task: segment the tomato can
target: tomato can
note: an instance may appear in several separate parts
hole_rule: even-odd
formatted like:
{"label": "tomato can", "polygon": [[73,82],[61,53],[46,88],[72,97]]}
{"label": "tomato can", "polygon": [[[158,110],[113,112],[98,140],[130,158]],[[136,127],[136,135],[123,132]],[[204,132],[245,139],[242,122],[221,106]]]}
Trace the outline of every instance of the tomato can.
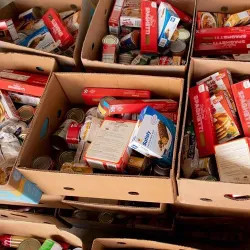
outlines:
{"label": "tomato can", "polygon": [[103,45],[102,57],[102,61],[108,63],[114,63],[116,62],[117,54],[119,47],[119,40],[116,36],[110,35],[108,35],[104,37],[102,41]]}
{"label": "tomato can", "polygon": [[66,135],[66,141],[69,149],[77,149],[78,145],[80,141],[80,136],[79,138],[80,131],[83,125],[76,122],[72,122],[68,128]]}

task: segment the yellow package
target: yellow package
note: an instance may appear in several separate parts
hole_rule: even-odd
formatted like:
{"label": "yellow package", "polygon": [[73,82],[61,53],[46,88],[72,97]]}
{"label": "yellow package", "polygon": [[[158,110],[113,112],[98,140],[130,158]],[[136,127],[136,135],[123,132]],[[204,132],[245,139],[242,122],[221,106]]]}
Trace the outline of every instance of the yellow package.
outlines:
{"label": "yellow package", "polygon": [[224,27],[229,27],[240,26],[244,26],[248,24],[249,22],[250,24],[250,9],[248,10],[234,14],[230,15],[230,16],[226,22],[225,21]]}

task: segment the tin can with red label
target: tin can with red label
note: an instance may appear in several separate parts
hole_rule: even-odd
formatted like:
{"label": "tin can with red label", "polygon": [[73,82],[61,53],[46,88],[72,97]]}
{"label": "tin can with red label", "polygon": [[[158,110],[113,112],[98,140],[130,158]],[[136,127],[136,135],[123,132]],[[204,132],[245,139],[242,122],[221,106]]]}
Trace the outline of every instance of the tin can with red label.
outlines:
{"label": "tin can with red label", "polygon": [[103,62],[110,63],[114,63],[116,62],[117,54],[119,46],[119,40],[116,36],[110,35],[108,35],[104,37],[102,41],[103,45],[102,60]]}
{"label": "tin can with red label", "polygon": [[139,48],[140,38],[140,31],[138,30],[134,30],[134,31],[127,35],[123,37],[120,41],[120,43],[121,49],[125,51],[126,50],[133,50]]}
{"label": "tin can with red label", "polygon": [[69,149],[77,149],[80,139],[80,137],[79,136],[82,125],[83,124],[79,124],[76,122],[72,122],[68,128],[66,136],[66,140]]}
{"label": "tin can with red label", "polygon": [[73,45],[74,41],[74,39],[73,37],[67,28],[65,24],[61,19],[59,14],[52,8],[49,8],[48,10],[42,18],[45,24],[56,42],[60,41],[60,43],[59,47],[64,50]]}

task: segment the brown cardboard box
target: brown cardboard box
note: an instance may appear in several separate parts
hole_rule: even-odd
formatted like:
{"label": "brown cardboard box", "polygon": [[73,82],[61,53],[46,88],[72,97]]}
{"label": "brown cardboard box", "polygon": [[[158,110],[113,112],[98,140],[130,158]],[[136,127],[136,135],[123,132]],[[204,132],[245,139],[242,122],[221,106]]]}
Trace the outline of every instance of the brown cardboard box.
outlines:
{"label": "brown cardboard box", "polygon": [[[33,73],[45,74],[51,76],[52,72],[57,71],[58,66],[54,58],[47,57],[41,56],[24,54],[14,53],[0,53],[0,70],[7,69],[32,72]],[[0,191],[1,193],[0,200],[6,200],[10,201],[11,196],[13,201],[13,197],[17,198],[14,201],[27,202],[27,199],[22,199],[26,196],[12,191],[19,188],[22,190],[21,186],[22,186],[20,182],[13,178],[13,174],[9,179],[8,184],[0,186]]]}
{"label": "brown cardboard box", "polygon": [[[17,168],[28,178],[34,182],[44,193],[52,195],[57,195],[100,198],[165,203],[173,203],[174,199],[173,192],[175,188],[174,174],[171,170],[170,178],[156,177],[119,175],[89,174],[84,175],[76,174],[64,173],[56,171],[40,171],[31,169],[32,160],[40,155],[49,154],[51,149],[50,138],[62,122],[67,111],[71,105],[82,104],[83,100],[81,94],[84,87],[95,87],[145,89],[150,90],[155,97],[168,98],[179,100],[179,108],[182,104],[183,79],[179,78],[158,77],[131,75],[86,74],[74,73],[58,73],[53,75],[52,79],[46,89],[44,97],[41,104],[38,109],[32,124],[30,133],[25,141],[24,146],[19,158],[16,163]],[[175,163],[175,157],[177,150],[177,145],[179,129],[180,125],[178,121],[174,150],[173,167]],[[44,123],[49,123],[46,134],[40,139],[40,133]],[[180,111],[178,118],[180,121]]]}
{"label": "brown cardboard box", "polygon": [[[166,75],[170,76],[183,77],[185,72],[187,69],[187,64],[184,66],[168,66],[160,65],[156,66],[146,65],[128,65],[105,63],[99,61],[101,58],[102,44],[102,40],[104,36],[108,34],[108,22],[110,14],[112,10],[114,1],[112,0],[104,0],[100,1],[97,7],[85,39],[82,50],[81,55],[81,59],[85,69],[88,72],[122,73],[126,73],[130,74],[134,73],[138,74],[157,75]],[[174,4],[173,5],[176,7],[185,12],[191,16],[196,16],[194,15],[195,9],[195,0],[190,0],[187,4],[185,0],[175,1],[171,0],[167,2]],[[188,55],[188,59],[192,49],[192,37],[190,40]]]}
{"label": "brown cardboard box", "polygon": [[79,238],[72,234],[58,228],[57,225],[48,225],[48,223],[46,223],[34,221],[33,222],[19,221],[15,218],[16,219],[9,220],[1,219],[0,222],[0,234],[6,234],[13,235],[30,237],[47,239],[48,238],[58,241],[65,242],[73,246],[78,247],[82,247],[82,242]]}
{"label": "brown cardboard box", "polygon": [[124,249],[128,248],[131,249],[131,248],[136,249],[159,249],[180,250],[190,250],[195,248],[193,248],[185,247],[176,245],[158,242],[152,241],[142,240],[132,239],[128,239],[102,238],[98,238],[96,239],[95,239],[92,246],[92,250],[96,250],[115,249],[123,248]]}
{"label": "brown cardboard box", "polygon": [[92,13],[91,13],[97,4],[98,0],[90,0],[92,1],[84,0],[74,0],[70,2],[66,0],[56,1],[46,0],[42,1],[36,0],[31,1],[27,0],[15,0],[0,10],[0,19],[13,18],[18,16],[18,14],[31,8],[37,6],[44,8],[45,10],[49,8],[55,8],[59,12],[63,11],[70,10],[70,4],[76,5],[80,9],[81,7],[81,17],[78,37],[76,43],[76,45],[73,58],[61,55],[58,55],[37,50],[1,41],[0,42],[0,46],[3,51],[15,51],[35,54],[55,57],[61,65],[74,66],[81,66],[80,54],[83,42],[88,28]]}
{"label": "brown cardboard box", "polygon": [[[203,209],[207,208],[215,209],[219,209],[224,210],[228,213],[237,211],[246,212],[250,209],[250,200],[248,199],[238,201],[226,198],[225,195],[229,194],[242,196],[249,195],[250,191],[250,184],[237,184],[221,182],[215,182],[203,181],[192,179],[185,179],[180,176],[181,164],[181,149],[178,158],[178,170],[177,175],[178,193],[177,202],[181,207],[187,205],[186,208],[190,210],[192,209],[187,206],[195,205]],[[249,75],[250,62],[224,61],[193,58],[192,57],[188,77],[188,90],[186,94],[186,99],[185,108],[183,116],[183,124],[180,148],[182,147],[185,126],[189,100],[188,95],[190,86],[195,84],[197,80],[201,79],[216,72],[221,69],[226,68],[233,74]]]}

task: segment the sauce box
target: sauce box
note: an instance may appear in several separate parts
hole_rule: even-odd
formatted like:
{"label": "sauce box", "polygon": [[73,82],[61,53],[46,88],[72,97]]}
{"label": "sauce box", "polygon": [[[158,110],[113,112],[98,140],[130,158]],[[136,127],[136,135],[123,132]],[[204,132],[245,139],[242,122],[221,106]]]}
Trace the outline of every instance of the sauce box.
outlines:
{"label": "sauce box", "polygon": [[98,105],[100,101],[100,99],[107,96],[111,96],[115,98],[127,98],[125,99],[131,98],[136,99],[134,98],[143,99],[150,99],[151,93],[150,91],[146,90],[141,90],[125,89],[121,89],[103,88],[84,88],[82,93],[82,97],[86,105]]}
{"label": "sauce box", "polygon": [[93,140],[87,151],[84,155],[84,159],[90,167],[99,169],[104,170],[109,170],[114,171],[123,172],[128,163],[131,152],[132,151],[128,148],[128,144],[132,134],[135,127],[136,122],[132,121],[124,121],[126,120],[108,118],[104,120],[97,134]]}
{"label": "sauce box", "polygon": [[246,137],[250,137],[250,84],[249,80],[246,80],[232,85],[232,89],[237,108],[241,122],[242,127],[244,132],[244,134]]}
{"label": "sauce box", "polygon": [[3,41],[18,43],[19,41],[19,37],[15,27],[13,23],[12,19],[9,19],[5,20],[1,20],[0,23],[0,40],[5,40]]}
{"label": "sauce box", "polygon": [[150,100],[107,100],[106,102],[107,104],[105,108],[106,108],[108,115],[122,114],[127,113],[139,113],[147,106],[149,106],[156,110],[160,112],[168,112],[177,111],[178,109],[178,102],[175,101],[170,99],[156,99],[152,100],[148,99]]}
{"label": "sauce box", "polygon": [[141,52],[143,53],[147,53],[154,54],[158,52],[157,37],[158,39],[158,21],[157,6],[156,2],[147,1],[143,0],[141,3]]}
{"label": "sauce box", "polygon": [[197,14],[197,29],[202,29],[215,28],[219,28],[224,27],[224,24],[230,15],[229,14],[221,13],[200,12],[199,12]]}
{"label": "sauce box", "polygon": [[215,154],[214,147],[217,143],[217,139],[212,115],[209,90],[207,84],[202,84],[197,86],[190,88],[189,96],[193,119],[197,143],[197,147],[199,151],[199,156],[204,157]]}
{"label": "sauce box", "polygon": [[241,183],[250,184],[250,155],[249,142],[249,138],[243,138],[236,140],[219,145],[215,146],[215,154],[216,160],[220,181],[224,182],[235,183]]}
{"label": "sauce box", "polygon": [[110,34],[118,36],[120,33],[120,18],[122,10],[123,4],[124,4],[124,0],[116,0],[111,14],[108,22],[109,28],[109,32]]}
{"label": "sauce box", "polygon": [[148,106],[144,109],[142,111],[138,120],[134,131],[129,144],[129,147],[145,156],[150,157],[163,158],[167,164],[171,165],[172,161],[175,136],[176,131],[174,123],[152,108]]}

